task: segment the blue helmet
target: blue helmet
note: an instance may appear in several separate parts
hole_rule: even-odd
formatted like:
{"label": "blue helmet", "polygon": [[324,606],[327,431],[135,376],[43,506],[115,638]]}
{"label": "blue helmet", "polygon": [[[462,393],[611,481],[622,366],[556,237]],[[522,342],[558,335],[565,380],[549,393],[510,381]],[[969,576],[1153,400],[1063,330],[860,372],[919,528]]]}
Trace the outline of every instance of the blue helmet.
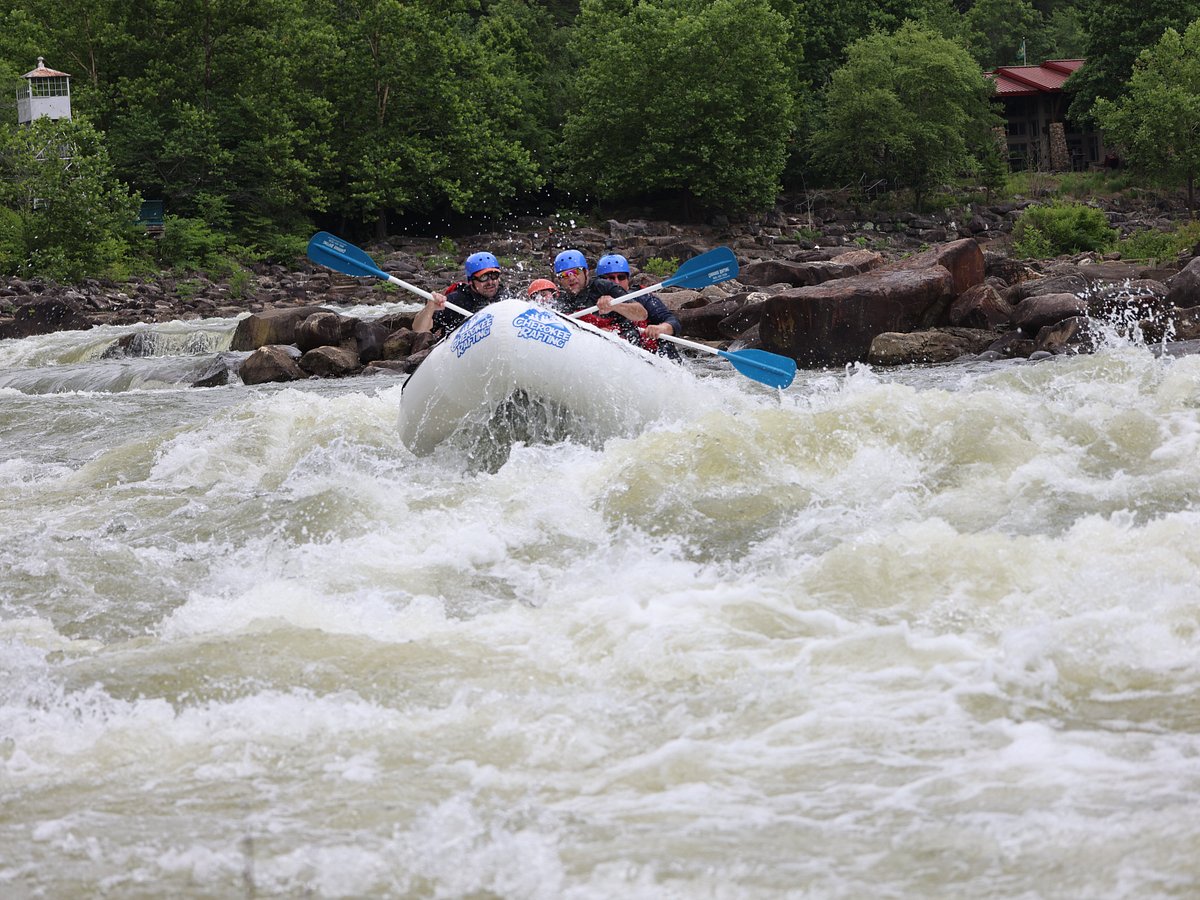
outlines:
{"label": "blue helmet", "polygon": [[498,260],[492,253],[486,252],[479,252],[471,254],[465,261],[464,270],[468,278],[474,277],[480,271],[491,269],[499,269],[500,267]]}
{"label": "blue helmet", "polygon": [[600,276],[615,273],[622,273],[627,274],[631,271],[627,260],[623,255],[617,254],[609,254],[600,258],[597,263],[596,274]]}
{"label": "blue helmet", "polygon": [[578,268],[586,270],[589,268],[585,257],[580,251],[572,249],[560,252],[556,257],[554,263],[554,270],[556,274],[568,269],[574,268]]}

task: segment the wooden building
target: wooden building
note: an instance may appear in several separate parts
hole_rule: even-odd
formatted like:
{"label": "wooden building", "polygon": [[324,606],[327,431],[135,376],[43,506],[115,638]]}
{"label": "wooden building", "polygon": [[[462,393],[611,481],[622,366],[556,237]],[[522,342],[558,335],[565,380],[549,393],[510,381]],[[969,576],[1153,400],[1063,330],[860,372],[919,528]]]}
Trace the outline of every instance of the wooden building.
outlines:
{"label": "wooden building", "polygon": [[995,82],[997,99],[1001,102],[1006,123],[1006,135],[1010,165],[1014,170],[1035,169],[1046,171],[1085,170],[1104,163],[1105,151],[1102,134],[1097,130],[1079,131],[1066,121],[1066,114],[1071,98],[1063,89],[1064,82],[1086,61],[1082,59],[1047,60],[1039,65],[1003,66],[985,74]]}

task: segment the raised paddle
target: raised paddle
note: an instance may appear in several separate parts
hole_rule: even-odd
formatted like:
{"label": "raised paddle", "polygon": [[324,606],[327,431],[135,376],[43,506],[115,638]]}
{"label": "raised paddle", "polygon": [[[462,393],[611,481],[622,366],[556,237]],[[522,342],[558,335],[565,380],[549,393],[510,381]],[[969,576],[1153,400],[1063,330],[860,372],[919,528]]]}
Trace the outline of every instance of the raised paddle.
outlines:
{"label": "raised paddle", "polygon": [[731,362],[736,370],[747,377],[771,387],[782,389],[792,385],[797,369],[797,365],[794,359],[765,351],[753,349],[730,351],[719,350],[700,343],[693,342],[662,333],[655,339],[664,340],[682,346],[720,356]]}
{"label": "raised paddle", "polygon": [[[324,232],[319,232],[310,239],[307,249],[307,255],[313,262],[354,277],[374,277],[394,284],[428,300],[434,299],[432,294],[385,272],[377,267],[369,255],[359,248],[331,234]],[[469,318],[473,313],[447,301],[446,308]]]}
{"label": "raised paddle", "polygon": [[[693,258],[681,265],[674,275],[657,284],[632,291],[621,296],[612,298],[614,303],[622,303],[667,287],[675,286],[698,289],[725,281],[737,276],[739,268],[736,258],[730,248],[722,246]],[[593,306],[570,314],[573,319],[596,312],[599,307]]]}

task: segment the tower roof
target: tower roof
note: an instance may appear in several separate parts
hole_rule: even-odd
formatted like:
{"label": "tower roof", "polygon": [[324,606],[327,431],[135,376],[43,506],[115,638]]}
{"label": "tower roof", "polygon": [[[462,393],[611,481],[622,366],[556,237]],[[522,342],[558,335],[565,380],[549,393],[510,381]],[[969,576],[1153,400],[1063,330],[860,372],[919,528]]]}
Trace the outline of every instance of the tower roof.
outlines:
{"label": "tower roof", "polygon": [[54,77],[70,77],[68,73],[62,72],[45,67],[43,57],[38,57],[38,63],[37,67],[29,72],[25,73],[22,77],[27,79],[31,78]]}

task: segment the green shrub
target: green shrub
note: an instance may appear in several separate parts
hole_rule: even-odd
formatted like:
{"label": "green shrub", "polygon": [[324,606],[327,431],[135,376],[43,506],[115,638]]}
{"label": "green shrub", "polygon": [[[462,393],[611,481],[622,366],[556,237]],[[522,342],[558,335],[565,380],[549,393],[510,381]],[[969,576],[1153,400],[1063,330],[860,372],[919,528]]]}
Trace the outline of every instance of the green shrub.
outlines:
{"label": "green shrub", "polygon": [[1172,258],[1186,250],[1190,250],[1200,242],[1200,222],[1191,221],[1181,224],[1171,231],[1148,230],[1137,232],[1120,241],[1115,248],[1124,258],[1137,260],[1152,259],[1160,260]]}
{"label": "green shrub", "polygon": [[655,257],[650,257],[642,268],[644,272],[658,276],[670,276],[679,268],[679,262],[676,258],[666,259]]}
{"label": "green shrub", "polygon": [[25,221],[19,212],[0,206],[0,275],[20,275],[28,259],[29,253],[25,231]]}
{"label": "green shrub", "polygon": [[1088,172],[1071,172],[1062,174],[1059,178],[1057,193],[1059,196],[1083,199],[1117,194],[1129,186],[1130,176],[1127,172],[1090,171]]}
{"label": "green shrub", "polygon": [[1036,227],[1030,226],[1023,230],[1021,237],[1014,241],[1013,248],[1016,255],[1021,258],[1036,259],[1051,257],[1057,255],[1049,240],[1041,230]]}
{"label": "green shrub", "polygon": [[1116,230],[1108,226],[1106,217],[1101,210],[1080,204],[1056,202],[1045,206],[1032,206],[1025,210],[1015,223],[1013,229],[1014,249],[1022,256],[1051,256],[1086,251],[1103,251],[1115,242]]}
{"label": "green shrub", "polygon": [[455,257],[444,253],[431,253],[424,257],[423,261],[423,265],[426,270],[436,270],[456,267],[457,261]]}
{"label": "green shrub", "polygon": [[225,253],[229,244],[229,236],[212,228],[204,220],[171,215],[166,215],[164,234],[158,244],[159,260],[166,266],[188,271],[193,271],[213,268]]}
{"label": "green shrub", "polygon": [[254,281],[252,273],[238,264],[228,278],[228,283],[230,294],[234,299],[245,299],[250,295]]}

